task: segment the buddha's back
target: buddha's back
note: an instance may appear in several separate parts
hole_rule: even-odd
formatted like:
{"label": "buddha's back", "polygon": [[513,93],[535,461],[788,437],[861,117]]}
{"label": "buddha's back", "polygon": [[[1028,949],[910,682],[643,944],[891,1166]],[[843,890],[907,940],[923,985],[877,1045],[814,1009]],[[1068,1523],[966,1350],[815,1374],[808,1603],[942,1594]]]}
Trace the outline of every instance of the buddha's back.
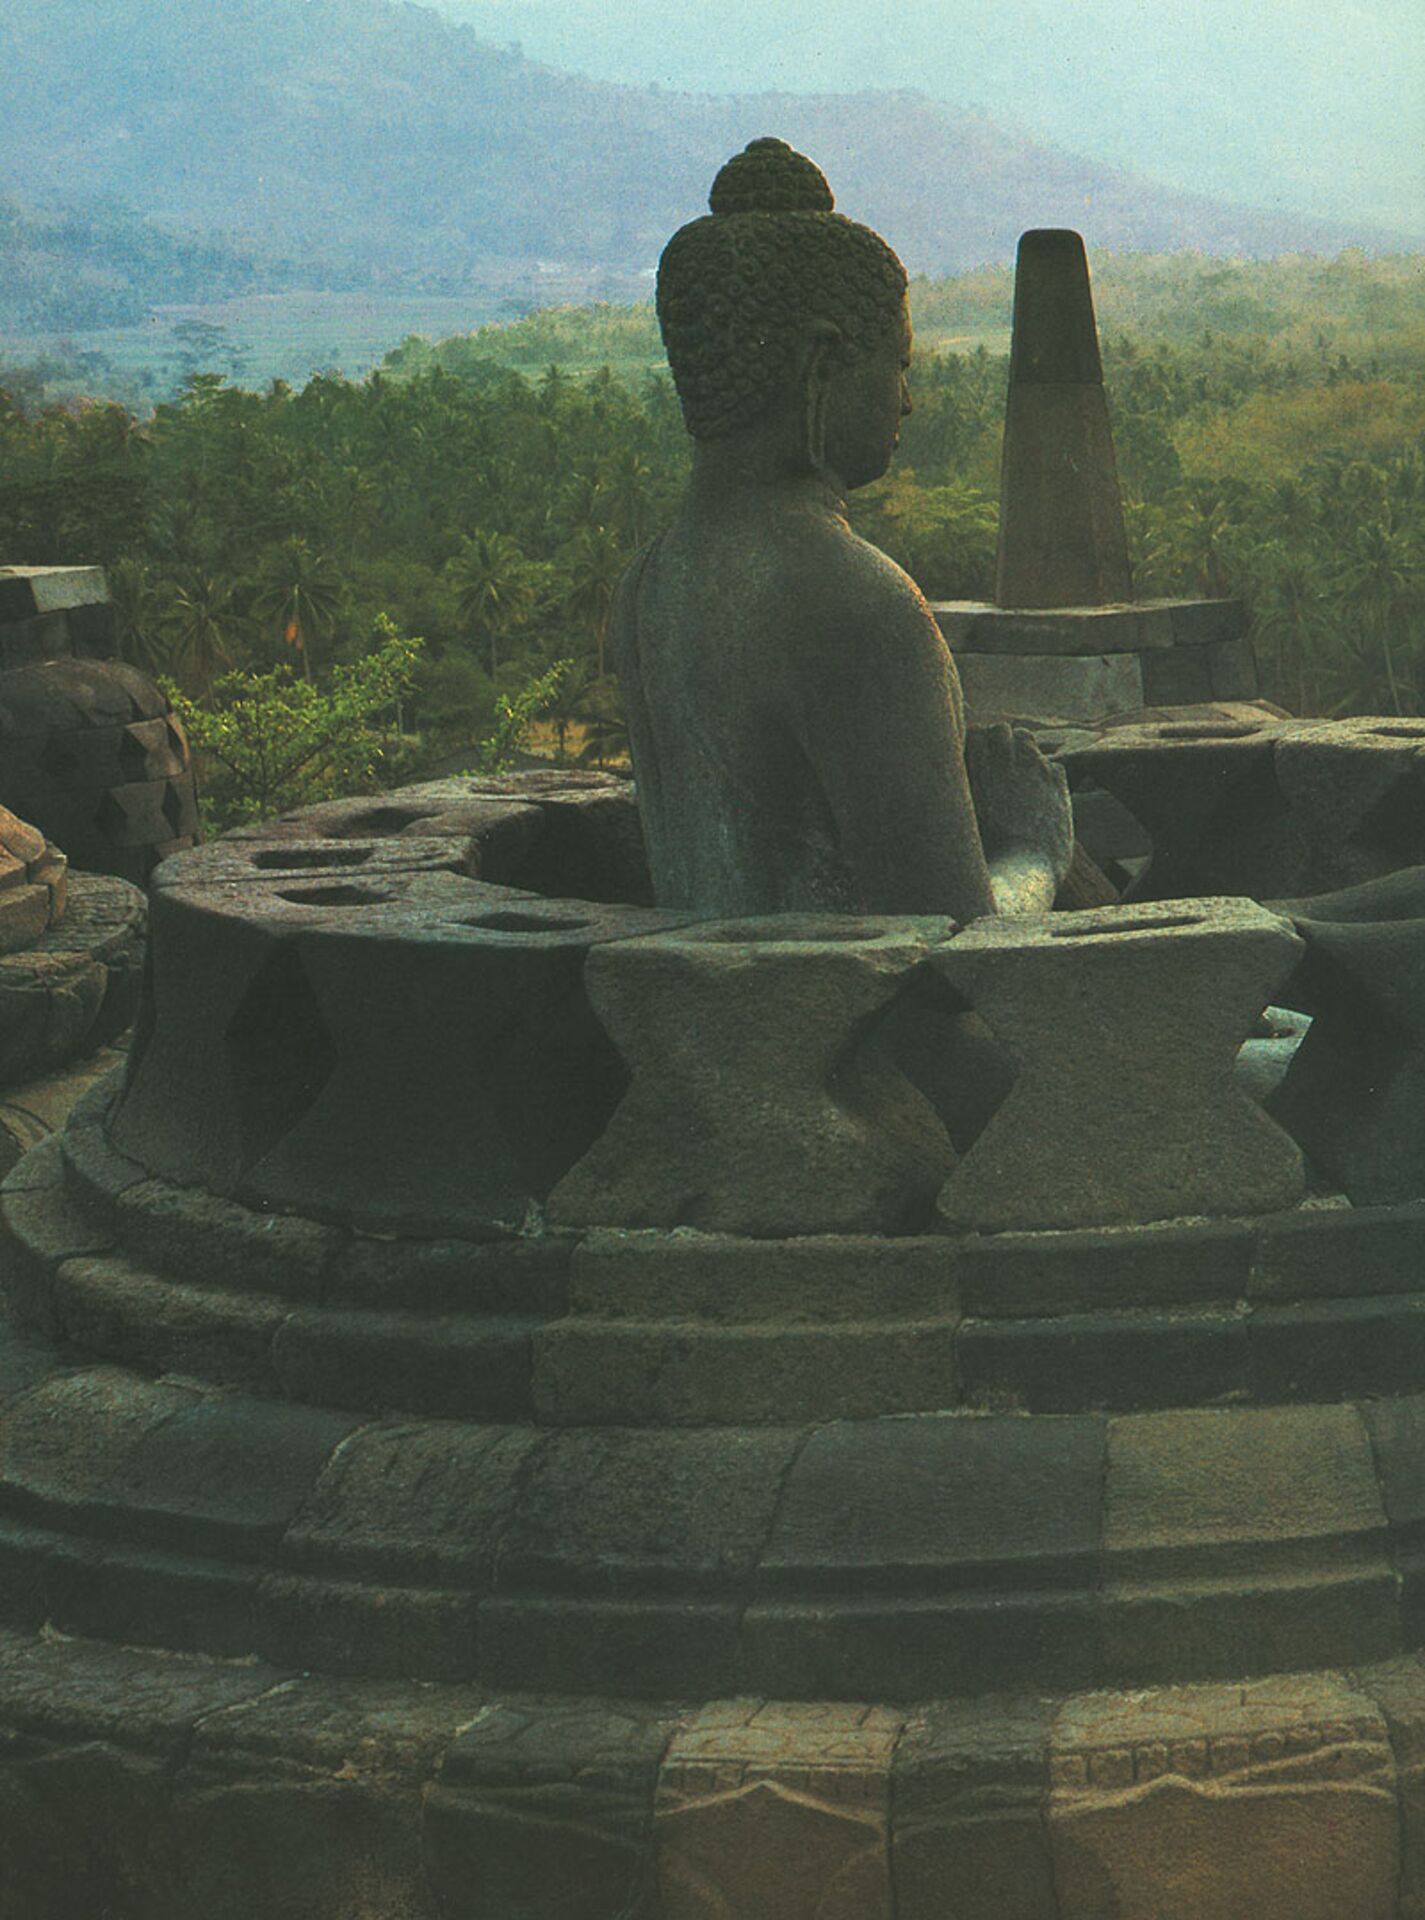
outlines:
{"label": "buddha's back", "polygon": [[865,903],[841,843],[833,806],[807,751],[797,685],[811,666],[796,585],[808,558],[805,521],[775,511],[701,513],[685,509],[628,575],[615,610],[612,641],[625,702],[656,895],[660,903],[731,914],[819,910],[861,911]]}

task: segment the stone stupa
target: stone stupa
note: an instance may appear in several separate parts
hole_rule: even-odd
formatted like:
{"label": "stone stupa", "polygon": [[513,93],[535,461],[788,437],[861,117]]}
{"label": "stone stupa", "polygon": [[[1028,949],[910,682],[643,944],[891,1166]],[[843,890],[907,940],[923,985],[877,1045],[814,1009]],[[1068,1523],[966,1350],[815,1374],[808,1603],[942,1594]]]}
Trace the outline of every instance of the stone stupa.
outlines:
{"label": "stone stupa", "polygon": [[[165,861],[154,877],[151,956],[129,1064],[5,1183],[0,1388],[0,1914],[164,1920],[828,1920],[1404,1920],[1425,1906],[1425,1167],[1396,1145],[1425,1111],[1424,832],[1417,800],[1425,739],[1362,722],[1331,737],[1332,806],[1319,805],[1320,729],[1278,722],[1228,741],[1257,771],[1236,793],[1276,823],[1256,844],[1263,890],[1366,861],[1365,887],[1267,909],[1217,883],[1218,842],[1196,849],[1196,896],[1022,918],[827,913],[728,921],[655,904],[628,782],[559,772],[436,783],[315,808]],[[880,1044],[888,1017],[971,1010],[1009,1066],[1003,1102],[955,1139]],[[1307,1041],[1254,1060],[1268,1004],[1314,1013]],[[1219,764],[1196,735],[1159,758],[1169,795]]]}
{"label": "stone stupa", "polygon": [[937,602],[935,612],[956,659],[971,721],[1006,719],[1029,723],[1092,725],[1142,709],[1252,701],[1259,691],[1245,605],[1233,598],[1136,600],[1083,239],[1071,230],[1045,229],[1023,234],[1018,249],[1009,386],[1002,458],[995,602]]}

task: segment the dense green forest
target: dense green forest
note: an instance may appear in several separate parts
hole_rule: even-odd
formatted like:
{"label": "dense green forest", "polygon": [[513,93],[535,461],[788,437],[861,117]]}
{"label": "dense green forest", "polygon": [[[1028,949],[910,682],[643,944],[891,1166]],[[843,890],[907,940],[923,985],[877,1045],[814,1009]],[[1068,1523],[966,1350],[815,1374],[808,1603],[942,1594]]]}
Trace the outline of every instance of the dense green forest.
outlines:
{"label": "dense green forest", "polygon": [[[612,590],[631,553],[666,519],[686,473],[689,446],[646,308],[550,312],[437,345],[408,340],[360,384],[333,375],[252,393],[204,371],[146,419],[113,402],[27,404],[21,378],[0,395],[0,552],[16,562],[100,561],[109,568],[127,656],[173,676],[201,701],[225,671],[286,664],[304,681],[360,661],[390,629],[425,640],[388,774],[470,762],[510,701],[556,662],[568,661],[549,699],[547,745],[599,755],[618,749],[617,693],[603,653]],[[1115,262],[1098,274],[1105,365],[1141,594],[1245,594],[1270,694],[1300,712],[1421,711],[1425,704],[1425,323],[1421,262],[1344,258],[1253,268],[1190,260]],[[1004,354],[939,345],[967,322],[987,332],[1006,317],[1007,279],[994,274],[916,288],[915,406],[892,474],[854,498],[854,522],[907,566],[932,598],[987,598],[992,583]]]}

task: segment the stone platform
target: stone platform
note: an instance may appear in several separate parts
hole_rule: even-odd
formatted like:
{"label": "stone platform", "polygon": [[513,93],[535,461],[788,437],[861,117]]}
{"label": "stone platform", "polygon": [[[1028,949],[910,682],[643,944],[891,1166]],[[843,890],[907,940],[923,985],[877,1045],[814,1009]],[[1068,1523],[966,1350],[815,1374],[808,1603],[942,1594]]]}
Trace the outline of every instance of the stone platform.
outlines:
{"label": "stone platform", "polygon": [[1031,724],[1096,726],[1108,718],[1160,706],[1185,706],[1254,700],[1260,690],[1245,606],[1240,600],[1163,599],[1079,607],[1017,609],[975,602],[936,602],[931,608],[954,655],[971,725],[1006,719]]}
{"label": "stone platform", "polygon": [[[1312,986],[1314,1023],[1281,1080],[1284,1116],[1331,1099],[1311,1056],[1411,973],[1422,927],[1406,872],[1386,934],[1337,903],[1267,909],[1206,893],[999,928],[912,920],[692,923],[648,907],[620,782],[440,783],[326,808],[167,862],[155,880],[153,960],[126,1078],[100,1086],[5,1182],[1,1276],[14,1322],[0,1349],[0,1803],[9,1808],[0,1901],[31,1920],[83,1911],[340,1920],[1003,1920],[1425,1914],[1418,1766],[1425,1743],[1425,1198],[1375,1122],[1416,1097],[1413,1054],[1332,1133],[1351,1149],[1327,1166],[1262,1111],[1238,1062],[1263,1012]],[[1288,805],[1293,749],[1273,732],[1240,750],[1301,829],[1277,873],[1380,857],[1379,796],[1415,779],[1415,745],[1361,736],[1362,808]],[[909,1003],[949,1061],[967,1010],[1010,1061],[1008,1098],[949,1142],[935,1081],[881,1036]],[[1078,741],[1070,751],[1154,812],[1143,760]],[[1224,748],[1170,736],[1166,790]],[[1111,1140],[1111,1177],[1068,1181],[1065,1136],[1091,1170]],[[1052,1005],[1075,1045],[1035,1020]]]}
{"label": "stone platform", "polygon": [[1418,1654],[1357,1669],[1304,1672],[1239,1685],[931,1700],[887,1706],[859,1702],[560,1700],[461,1686],[338,1677],[14,1631],[0,1635],[0,1803],[7,1813],[0,1910],[38,1920],[109,1911],[159,1920],[296,1914],[330,1920],[473,1920],[507,1916],[757,1915],[786,1920],[1225,1920],[1290,1914],[1293,1920],[1389,1920],[1425,1912],[1425,1669]]}

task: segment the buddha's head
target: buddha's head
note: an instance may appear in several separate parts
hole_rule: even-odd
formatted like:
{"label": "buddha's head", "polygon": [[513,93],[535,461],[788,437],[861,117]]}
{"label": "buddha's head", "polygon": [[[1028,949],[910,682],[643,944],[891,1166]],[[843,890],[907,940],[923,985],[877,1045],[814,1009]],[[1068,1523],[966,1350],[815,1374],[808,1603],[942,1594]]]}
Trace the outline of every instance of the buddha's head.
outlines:
{"label": "buddha's head", "polygon": [[910,348],[905,271],[892,249],[872,230],[835,213],[831,189],[815,164],[778,139],[759,139],[722,166],[710,193],[711,214],[682,227],[669,241],[659,266],[657,304],[663,338],[687,427],[698,442],[724,440],[780,417],[802,423],[807,458],[849,487],[861,486],[885,472],[909,403],[905,380]]}

